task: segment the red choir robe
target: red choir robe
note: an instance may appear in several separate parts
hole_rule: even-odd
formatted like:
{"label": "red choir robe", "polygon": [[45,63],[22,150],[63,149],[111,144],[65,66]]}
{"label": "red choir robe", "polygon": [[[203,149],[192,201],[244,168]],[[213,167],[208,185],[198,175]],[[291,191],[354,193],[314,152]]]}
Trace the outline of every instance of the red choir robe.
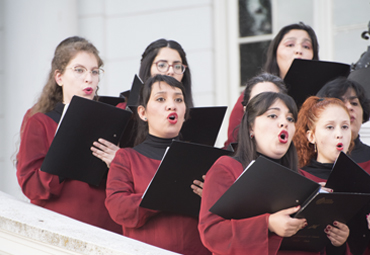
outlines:
{"label": "red choir robe", "polygon": [[[130,148],[125,148],[119,150],[111,164],[107,181],[107,196],[105,204],[113,220],[122,226],[123,235],[164,249],[187,255],[207,255],[211,253],[202,245],[197,227],[198,220],[192,217],[183,215],[152,210],[140,207],[142,196],[154,175],[161,161],[160,159],[155,159],[145,156],[134,149]],[[152,147],[153,152],[158,148]]]}
{"label": "red choir robe", "polygon": [[273,233],[269,232],[268,227],[268,221],[269,215],[268,213],[257,216],[244,219],[231,220],[225,219],[217,215],[210,212],[209,210],[215,203],[237,179],[244,170],[242,164],[236,160],[228,156],[223,156],[218,159],[207,173],[203,191],[198,227],[202,241],[207,248],[215,255],[223,255],[227,254],[232,255],[286,255],[290,254],[301,255],[319,255],[319,253],[299,251],[283,251],[279,250],[283,238]]}
{"label": "red choir robe", "polygon": [[118,104],[117,103],[116,107],[121,109],[125,110],[127,105],[127,102],[123,102]]}
{"label": "red choir robe", "polygon": [[[121,228],[110,217],[104,204],[105,196],[105,180],[97,188],[81,181],[66,179],[61,183],[58,176],[41,171],[40,168],[54,137],[58,123],[49,116],[42,113],[36,113],[30,117],[28,110],[22,124],[21,141],[18,155],[17,156],[17,178],[20,186],[25,196],[29,198],[32,203],[89,224],[112,231],[117,233],[121,233]],[[63,109],[63,105],[57,106],[53,112],[54,116],[60,116]]]}

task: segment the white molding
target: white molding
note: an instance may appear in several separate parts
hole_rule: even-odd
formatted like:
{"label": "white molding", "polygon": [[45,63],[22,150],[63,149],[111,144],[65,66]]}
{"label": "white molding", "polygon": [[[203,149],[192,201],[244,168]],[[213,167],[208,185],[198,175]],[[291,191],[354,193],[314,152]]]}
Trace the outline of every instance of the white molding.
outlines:
{"label": "white molding", "polygon": [[240,58],[239,41],[238,43],[239,37],[239,27],[238,12],[239,14],[238,7],[238,0],[228,1],[228,34],[229,58],[229,64],[228,68],[229,72],[229,86],[230,90],[229,99],[233,107],[239,96],[239,89],[241,81],[240,80]]}
{"label": "white molding", "polygon": [[232,108],[240,94],[240,67],[238,35],[238,0],[214,0],[213,28],[214,34],[214,61],[215,101],[215,105],[226,105],[228,108],[215,145],[221,148],[227,139],[227,130],[229,122],[229,118]]}
{"label": "white molding", "polygon": [[229,105],[228,68],[229,63],[228,54],[228,36],[227,29],[228,31],[227,20],[227,0],[215,0],[214,3],[213,21],[214,41],[214,64],[215,98],[215,105]]}
{"label": "white molding", "polygon": [[240,43],[238,44],[248,43],[259,42],[263,41],[272,40],[274,38],[273,34],[268,34],[266,35],[262,35],[246,37],[239,38],[238,42]]}
{"label": "white molding", "polygon": [[368,122],[364,123],[361,127],[361,128],[359,132],[361,139],[362,142],[370,146],[370,122]]}
{"label": "white molding", "polygon": [[140,255],[144,254],[149,255],[175,255],[176,253],[161,249],[138,241],[73,219],[38,206],[26,202],[20,201],[0,191],[0,254],[27,255],[65,254],[72,255],[78,254],[101,255]]}
{"label": "white molding", "polygon": [[272,25],[272,40],[275,37],[280,28],[278,26],[278,11],[277,13],[278,0],[271,0],[271,9],[272,21],[271,19]]}
{"label": "white molding", "polygon": [[49,254],[58,255],[77,255],[82,253],[78,253],[66,250],[44,243],[38,241],[33,239],[29,238],[7,231],[0,229],[0,254],[4,254],[21,255],[25,254],[30,255],[51,255]]}
{"label": "white molding", "polygon": [[334,46],[333,37],[333,30],[334,32],[333,25],[333,0],[313,0],[313,18],[314,22],[313,27],[315,31],[318,38],[319,44],[319,55],[321,60],[325,60],[332,61],[334,57],[334,53],[333,50]]}

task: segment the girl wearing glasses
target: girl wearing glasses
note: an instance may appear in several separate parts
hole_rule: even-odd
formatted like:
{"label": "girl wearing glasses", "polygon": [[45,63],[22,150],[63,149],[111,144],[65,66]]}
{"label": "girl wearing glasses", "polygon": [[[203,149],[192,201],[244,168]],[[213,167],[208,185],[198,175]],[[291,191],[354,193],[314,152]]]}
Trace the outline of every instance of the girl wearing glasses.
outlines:
{"label": "girl wearing glasses", "polygon": [[119,150],[110,167],[107,180],[107,197],[105,203],[112,218],[118,223],[122,225],[123,235],[152,245],[186,255],[205,255],[210,253],[201,243],[197,226],[198,220],[192,217],[178,214],[148,209],[140,207],[143,194],[155,174],[167,147],[171,145],[172,139],[177,139],[188,109],[187,104],[187,95],[181,83],[172,77],[164,75],[157,75],[147,79],[141,93],[138,109],[140,132],[144,133],[146,138],[143,142],[132,148],[123,148]]}
{"label": "girl wearing glasses", "polygon": [[[52,142],[65,104],[69,103],[74,95],[92,100],[96,94],[100,77],[103,71],[101,67],[103,63],[95,46],[82,37],[70,37],[60,43],[55,51],[48,80],[37,103],[27,112],[22,123],[20,148],[17,157],[17,178],[24,194],[29,198],[32,203],[92,225],[116,232],[121,233],[120,227],[110,217],[104,205],[105,195],[105,183],[101,183],[99,187],[94,187],[80,181],[68,179],[60,181],[59,176],[50,174],[39,170]],[[100,155],[108,154],[102,158],[109,165],[114,156],[115,150],[109,149],[116,146],[104,140],[100,140],[101,144],[107,144]]]}
{"label": "girl wearing glasses", "polygon": [[140,78],[145,82],[148,78],[158,74],[166,75],[171,76],[182,83],[188,96],[186,103],[188,107],[193,107],[193,102],[191,86],[191,75],[189,66],[187,61],[186,54],[182,47],[178,42],[171,40],[162,39],[158,39],[147,46],[147,47],[142,55],[141,64],[140,68],[139,73]]}

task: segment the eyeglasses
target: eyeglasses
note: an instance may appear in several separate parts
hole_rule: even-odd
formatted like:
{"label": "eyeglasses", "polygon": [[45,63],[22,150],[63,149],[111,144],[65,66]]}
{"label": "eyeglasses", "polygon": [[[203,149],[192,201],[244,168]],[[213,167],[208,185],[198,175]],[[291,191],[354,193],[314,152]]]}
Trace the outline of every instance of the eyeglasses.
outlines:
{"label": "eyeglasses", "polygon": [[69,70],[70,68],[73,72],[76,78],[85,78],[87,74],[87,73],[91,73],[92,78],[94,79],[98,79],[99,81],[102,79],[104,72],[104,70],[100,68],[98,68],[91,70],[87,70],[85,67],[81,66],[77,66],[75,67],[70,67]]}
{"label": "eyeglasses", "polygon": [[159,72],[164,73],[166,73],[169,69],[171,66],[173,69],[174,73],[179,74],[183,74],[185,71],[187,66],[182,64],[183,63],[175,63],[172,65],[171,65],[166,61],[161,60],[154,63],[156,66]]}

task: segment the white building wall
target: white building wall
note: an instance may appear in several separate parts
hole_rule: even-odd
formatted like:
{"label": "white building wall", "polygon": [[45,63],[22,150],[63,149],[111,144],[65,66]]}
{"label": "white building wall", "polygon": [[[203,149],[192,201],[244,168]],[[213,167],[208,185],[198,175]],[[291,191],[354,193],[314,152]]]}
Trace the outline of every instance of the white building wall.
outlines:
{"label": "white building wall", "polygon": [[[333,60],[350,64],[357,62],[362,54],[367,50],[370,44],[370,40],[366,40],[361,37],[362,32],[368,31],[368,25],[370,21],[370,2],[366,0],[357,0],[351,1],[350,6],[348,1],[344,0],[335,0],[333,3],[332,15],[333,23]],[[363,124],[360,131],[361,140],[370,146],[370,122],[367,123]],[[368,85],[370,87],[370,80]]]}
{"label": "white building wall", "polygon": [[22,198],[22,194],[16,180],[15,169],[13,165],[14,155],[19,144],[19,130],[23,116],[27,110],[33,105],[43,86],[46,82],[52,58],[53,53],[57,44],[62,40],[71,34],[76,34],[78,29],[77,16],[77,5],[75,0],[56,1],[40,0],[36,1],[20,0],[3,0],[2,17],[4,23],[2,61],[0,61],[4,71],[3,80],[5,85],[2,89],[2,108],[4,112],[3,124],[1,133],[6,135],[0,144],[1,148],[4,152],[2,156],[4,160],[0,173],[0,190]]}
{"label": "white building wall", "polygon": [[213,48],[212,33],[212,0],[170,1],[153,1],[149,0],[135,1],[123,1],[113,0],[109,1],[95,0],[78,0],[80,34],[93,42],[101,52],[104,60],[106,73],[100,87],[99,94],[112,95],[117,95],[122,91],[130,89],[134,74],[138,73],[141,56],[147,46],[153,41],[162,38],[176,40],[182,45],[187,55],[192,74],[193,82],[194,99],[197,106],[204,105],[213,105],[213,61],[212,52]]}

